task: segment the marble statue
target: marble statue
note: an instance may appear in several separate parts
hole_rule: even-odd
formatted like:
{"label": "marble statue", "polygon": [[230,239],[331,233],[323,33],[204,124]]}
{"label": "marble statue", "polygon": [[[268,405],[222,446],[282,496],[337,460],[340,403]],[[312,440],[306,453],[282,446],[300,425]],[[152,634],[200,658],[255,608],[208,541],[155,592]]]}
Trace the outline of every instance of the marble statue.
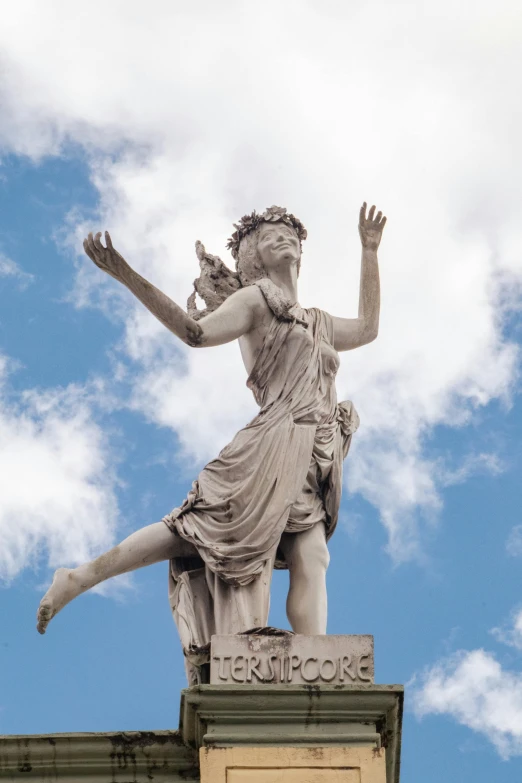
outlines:
{"label": "marble statue", "polygon": [[[286,610],[291,627],[297,634],[325,634],[327,614],[326,574],[329,558],[327,543],[336,526],[342,486],[342,464],[359,421],[352,402],[336,402],[335,378],[339,365],[339,352],[353,349],[373,341],[378,333],[380,293],[377,251],[387,218],[365,203],[360,209],[359,224],[362,254],[358,318],[334,317],[319,309],[303,309],[298,302],[298,280],[306,229],[296,217],[280,207],[271,207],[261,214],[255,212],[242,218],[228,244],[236,263],[235,273],[199,243],[195,243],[201,271],[185,311],[135,271],[114,248],[108,231],[103,246],[100,232],[84,241],[85,252],[95,265],[124,285],[178,338],[192,348],[217,346],[238,339],[249,386],[261,410],[201,472],[184,501],[160,521],[138,530],[109,552],[74,569],[59,568],[38,609],[38,631],[43,634],[52,618],[71,600],[104,580],[161,561],[170,561],[169,598],[187,661],[188,680],[197,681],[196,668],[207,660],[210,639],[213,634],[233,634],[267,626],[272,568],[288,568],[291,577]],[[195,292],[206,302],[204,311],[197,310]]]}

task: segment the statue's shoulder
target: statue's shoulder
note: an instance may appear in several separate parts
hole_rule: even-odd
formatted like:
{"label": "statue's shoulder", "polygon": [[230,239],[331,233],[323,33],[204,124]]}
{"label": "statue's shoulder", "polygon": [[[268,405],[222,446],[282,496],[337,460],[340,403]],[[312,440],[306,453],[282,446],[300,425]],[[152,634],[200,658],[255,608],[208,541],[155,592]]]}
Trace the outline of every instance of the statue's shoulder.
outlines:
{"label": "statue's shoulder", "polygon": [[264,309],[267,305],[265,297],[258,285],[252,284],[242,287],[230,296],[235,299],[253,307],[261,307]]}
{"label": "statue's shoulder", "polygon": [[257,326],[264,324],[268,324],[272,319],[272,312],[266,299],[262,292],[257,285],[252,284],[241,288],[230,296],[230,300],[234,303],[234,307],[242,309],[247,309],[253,314],[254,322]]}

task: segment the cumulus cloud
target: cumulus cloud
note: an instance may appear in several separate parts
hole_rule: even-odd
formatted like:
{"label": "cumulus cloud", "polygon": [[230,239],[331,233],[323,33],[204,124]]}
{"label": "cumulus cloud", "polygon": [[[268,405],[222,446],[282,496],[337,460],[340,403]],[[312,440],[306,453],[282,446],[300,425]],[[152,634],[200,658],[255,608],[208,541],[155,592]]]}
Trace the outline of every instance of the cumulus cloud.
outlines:
{"label": "cumulus cloud", "polygon": [[412,695],[414,708],[419,717],[431,714],[449,715],[463,725],[482,734],[493,743],[500,755],[506,759],[512,756],[522,755],[522,673],[506,670],[492,654],[481,649],[470,651],[461,651],[452,657],[432,667],[425,672]]}
{"label": "cumulus cloud", "polygon": [[[380,337],[374,344],[344,357],[338,383],[340,398],[353,398],[363,421],[347,465],[348,486],[376,505],[389,532],[390,551],[396,559],[414,556],[419,550],[419,519],[434,517],[441,504],[441,490],[450,480],[447,467],[429,454],[428,436],[439,425],[464,428],[492,399],[508,400],[517,378],[518,349],[504,337],[503,327],[508,310],[518,305],[522,283],[522,235],[516,198],[522,167],[522,113],[513,96],[520,93],[519,45],[520,11],[516,4],[478,2],[357,5],[333,2],[265,2],[262,9],[229,0],[223,3],[198,2],[185,7],[162,0],[92,3],[82,9],[60,0],[45,4],[21,0],[4,13],[0,35],[4,71],[0,141],[7,150],[37,158],[58,153],[68,140],[84,147],[99,196],[99,228],[110,227],[115,243],[138,270],[182,303],[198,270],[192,244],[199,237],[211,252],[223,254],[232,221],[249,210],[279,203],[292,209],[309,229],[301,279],[301,304],[319,306],[339,316],[356,314],[358,283],[357,212],[362,199],[375,201],[390,215],[381,251],[383,302]],[[174,345],[173,339],[82,259],[76,292],[77,303],[117,301],[113,310],[126,324],[125,355],[133,361],[132,406],[176,432],[187,455],[199,461],[211,457],[253,412],[236,346],[191,353]],[[471,457],[452,479],[464,480],[474,463],[482,470],[485,461]],[[70,230],[77,247],[86,227],[75,215]]]}
{"label": "cumulus cloud", "polygon": [[[495,655],[483,649],[461,650],[429,667],[418,677],[413,679],[411,693],[413,708],[418,717],[435,714],[448,716],[472,730],[485,735],[503,758],[522,755],[522,672],[510,670],[501,664]],[[496,640],[522,652],[522,608],[517,608],[512,614],[508,622],[490,631]]]}
{"label": "cumulus cloud", "polygon": [[0,580],[9,582],[24,568],[46,562],[50,567],[79,564],[113,544],[118,512],[115,491],[116,478],[111,466],[110,456],[103,431],[93,418],[92,411],[84,390],[74,386],[44,390],[30,389],[13,401],[6,378],[8,363],[5,357],[0,357],[0,472],[2,487],[0,494]]}

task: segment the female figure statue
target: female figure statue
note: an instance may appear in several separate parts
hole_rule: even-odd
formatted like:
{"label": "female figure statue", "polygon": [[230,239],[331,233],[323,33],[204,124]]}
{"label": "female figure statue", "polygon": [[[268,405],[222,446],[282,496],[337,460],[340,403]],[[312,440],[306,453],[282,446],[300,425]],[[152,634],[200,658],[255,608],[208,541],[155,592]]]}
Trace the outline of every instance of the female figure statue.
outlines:
{"label": "female figure statue", "polygon": [[38,632],[44,633],[50,620],[72,599],[108,578],[165,560],[170,561],[170,602],[188,662],[189,679],[194,680],[194,667],[208,659],[208,644],[213,633],[238,633],[267,625],[272,568],[287,566],[291,575],[286,614],[295,633],[326,634],[327,597],[325,577],[329,559],[327,543],[336,525],[342,487],[342,463],[359,420],[351,402],[336,404],[335,378],[339,363],[338,353],[365,345],[377,337],[380,302],[377,252],[386,218],[372,206],[366,215],[366,202],[360,210],[359,229],[362,245],[359,311],[357,319],[334,317],[318,309],[303,309],[298,302],[297,287],[305,229],[301,222],[283,208],[273,206],[261,214],[254,213],[241,219],[228,245],[236,261],[236,274],[197,243],[201,274],[194,287],[208,306],[202,313],[195,308],[195,293],[188,300],[188,314],[130,267],[113,246],[109,233],[105,233],[106,247],[100,242],[101,232],[84,241],[85,252],[97,266],[123,284],[177,337],[193,348],[217,346],[238,339],[248,378],[247,383],[260,407],[260,412],[201,472],[183,504],[160,521],[137,531],[104,555],[74,569],[59,568],[38,610]]}

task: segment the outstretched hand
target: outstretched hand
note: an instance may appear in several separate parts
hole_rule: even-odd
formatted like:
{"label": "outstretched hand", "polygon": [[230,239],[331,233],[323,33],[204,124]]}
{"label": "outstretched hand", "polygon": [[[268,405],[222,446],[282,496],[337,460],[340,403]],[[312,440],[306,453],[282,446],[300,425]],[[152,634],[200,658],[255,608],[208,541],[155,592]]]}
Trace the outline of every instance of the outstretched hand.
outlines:
{"label": "outstretched hand", "polygon": [[360,209],[359,224],[359,232],[363,247],[375,251],[378,249],[382,236],[382,232],[387,220],[380,211],[375,215],[375,206],[371,207],[366,218],[366,211],[367,205],[365,201]]}
{"label": "outstretched hand", "polygon": [[105,237],[106,247],[103,246],[101,240],[101,231],[94,236],[90,232],[83,243],[84,250],[91,260],[101,269],[116,279],[121,281],[125,270],[128,266],[124,258],[113,247],[111,238],[109,232],[105,230]]}

